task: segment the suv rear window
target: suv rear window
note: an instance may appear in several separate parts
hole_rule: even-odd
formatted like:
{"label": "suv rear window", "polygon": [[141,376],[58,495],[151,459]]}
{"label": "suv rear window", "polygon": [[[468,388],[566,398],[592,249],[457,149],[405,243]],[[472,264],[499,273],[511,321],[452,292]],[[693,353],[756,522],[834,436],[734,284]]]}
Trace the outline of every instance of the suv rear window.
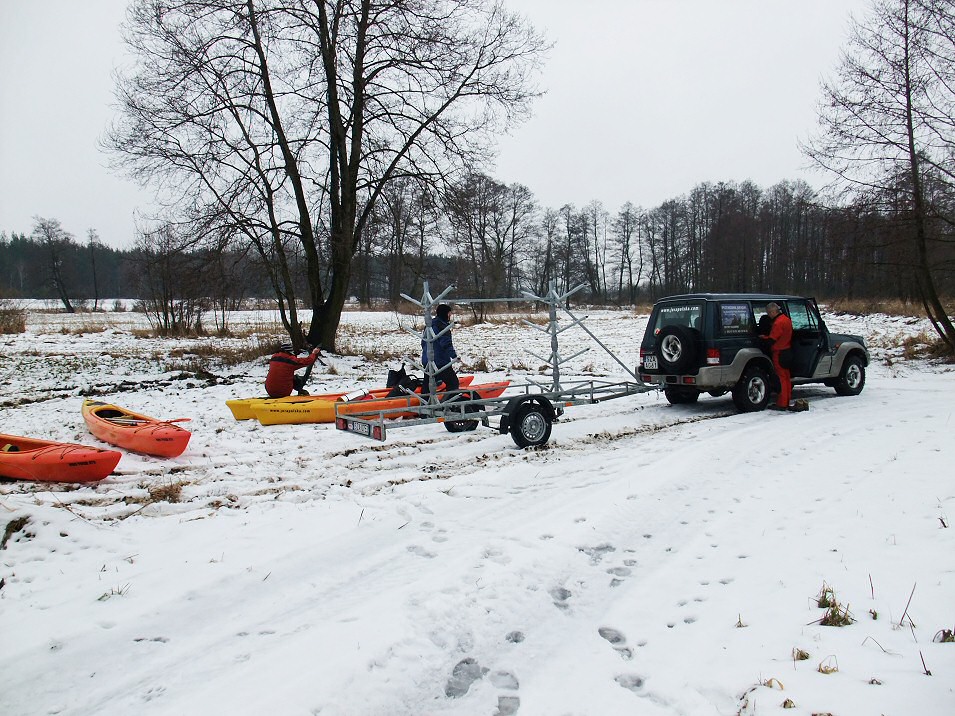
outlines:
{"label": "suv rear window", "polygon": [[692,303],[672,303],[660,304],[654,326],[654,335],[658,334],[665,326],[681,326],[698,329],[702,328],[703,302],[694,302]]}

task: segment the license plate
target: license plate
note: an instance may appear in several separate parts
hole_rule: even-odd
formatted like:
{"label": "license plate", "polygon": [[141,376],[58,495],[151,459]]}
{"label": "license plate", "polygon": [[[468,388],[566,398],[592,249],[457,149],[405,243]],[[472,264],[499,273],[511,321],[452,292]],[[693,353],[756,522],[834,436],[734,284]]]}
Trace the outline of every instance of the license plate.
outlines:
{"label": "license plate", "polygon": [[658,368],[657,357],[654,355],[649,355],[644,357],[644,368],[648,370],[655,370]]}

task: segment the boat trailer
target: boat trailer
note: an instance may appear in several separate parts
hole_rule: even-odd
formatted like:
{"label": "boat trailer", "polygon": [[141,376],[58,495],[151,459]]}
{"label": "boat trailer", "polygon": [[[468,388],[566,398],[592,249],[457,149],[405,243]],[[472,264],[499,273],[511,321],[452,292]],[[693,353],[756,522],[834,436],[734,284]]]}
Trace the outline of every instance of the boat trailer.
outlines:
{"label": "boat trailer", "polygon": [[[453,304],[464,304],[480,302],[529,301],[545,303],[549,306],[548,327],[543,328],[525,320],[526,325],[551,335],[551,355],[549,359],[530,353],[551,368],[551,385],[543,385],[529,379],[527,383],[510,385],[502,396],[485,398],[466,388],[438,395],[434,376],[449,366],[436,366],[433,361],[433,342],[445,331],[435,334],[431,323],[431,307],[441,301],[453,287],[448,287],[435,298],[430,295],[428,282],[424,282],[424,292],[421,300],[401,295],[422,308],[425,322],[424,335],[408,331],[424,342],[428,359],[424,369],[430,390],[423,396],[406,390],[402,405],[395,406],[395,398],[362,401],[362,411],[355,412],[354,404],[349,404],[348,414],[341,413],[337,404],[335,428],[381,441],[386,439],[388,428],[440,423],[450,432],[473,431],[480,425],[491,427],[490,418],[498,418],[496,428],[500,434],[509,433],[519,449],[547,444],[553,425],[568,407],[591,404],[657,390],[659,386],[642,382],[636,372],[627,366],[582,324],[585,318],[577,318],[565,307],[569,296],[584,288],[583,284],[564,294],[558,294],[552,281],[548,295],[541,297],[525,292],[522,298],[496,299],[454,299]],[[561,382],[559,366],[589,350],[585,349],[563,358],[559,353],[558,334],[579,325],[633,377],[633,381],[580,380],[569,382]],[[568,326],[559,327],[557,313],[558,307],[573,320]]]}

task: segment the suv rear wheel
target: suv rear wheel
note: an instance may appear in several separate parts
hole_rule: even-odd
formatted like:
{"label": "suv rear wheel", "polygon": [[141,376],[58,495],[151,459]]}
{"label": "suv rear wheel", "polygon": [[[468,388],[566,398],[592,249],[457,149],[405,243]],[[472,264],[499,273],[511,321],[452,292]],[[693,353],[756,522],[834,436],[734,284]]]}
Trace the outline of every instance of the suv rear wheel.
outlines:
{"label": "suv rear wheel", "polygon": [[763,368],[759,366],[751,366],[745,370],[742,376],[732,390],[734,404],[742,412],[754,412],[764,410],[769,400],[770,381],[769,373]]}

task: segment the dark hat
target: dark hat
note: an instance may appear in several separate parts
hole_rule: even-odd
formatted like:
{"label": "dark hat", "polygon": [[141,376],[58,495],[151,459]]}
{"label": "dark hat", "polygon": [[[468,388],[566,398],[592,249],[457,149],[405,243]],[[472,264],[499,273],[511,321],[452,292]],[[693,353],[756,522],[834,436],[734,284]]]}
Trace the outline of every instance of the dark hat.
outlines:
{"label": "dark hat", "polygon": [[444,321],[448,321],[451,313],[451,306],[442,303],[437,305],[435,309],[435,315],[439,318]]}
{"label": "dark hat", "polygon": [[293,344],[289,343],[285,343],[280,346],[279,351],[288,353],[293,354],[295,353]]}

